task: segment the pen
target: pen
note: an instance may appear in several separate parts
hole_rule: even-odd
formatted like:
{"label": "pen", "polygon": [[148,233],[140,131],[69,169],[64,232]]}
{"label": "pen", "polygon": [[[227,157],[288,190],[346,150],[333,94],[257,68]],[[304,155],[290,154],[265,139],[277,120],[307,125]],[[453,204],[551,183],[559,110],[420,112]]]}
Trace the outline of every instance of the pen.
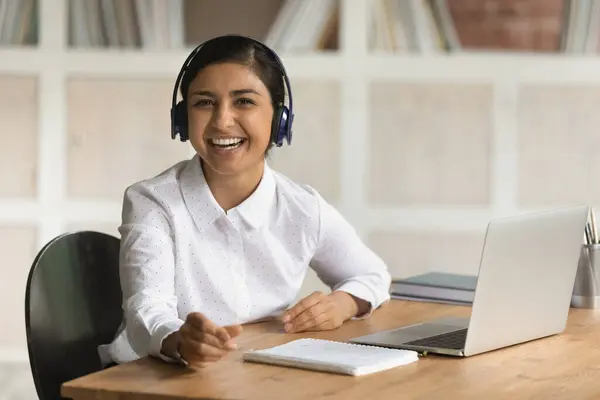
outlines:
{"label": "pen", "polygon": [[587,222],[585,226],[585,234],[586,240],[588,244],[593,244],[593,240],[591,228],[589,222]]}
{"label": "pen", "polygon": [[584,228],[585,233],[584,237],[585,241],[585,244],[588,245],[592,244],[591,241],[589,230],[589,226],[586,222],[585,230]]}
{"label": "pen", "polygon": [[592,241],[592,244],[594,244],[598,243],[598,236],[597,227],[595,219],[595,214],[594,216],[593,208],[590,208],[591,220]]}

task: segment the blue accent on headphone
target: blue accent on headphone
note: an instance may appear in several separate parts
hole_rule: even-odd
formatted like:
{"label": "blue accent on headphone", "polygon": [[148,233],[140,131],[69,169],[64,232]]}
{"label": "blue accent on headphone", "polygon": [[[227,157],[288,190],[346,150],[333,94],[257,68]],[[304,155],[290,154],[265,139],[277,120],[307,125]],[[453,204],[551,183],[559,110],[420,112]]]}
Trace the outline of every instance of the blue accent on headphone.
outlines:
{"label": "blue accent on headphone", "polygon": [[[285,139],[290,146],[292,138],[293,106],[291,87],[288,77],[282,62],[277,53],[263,43],[255,39],[249,37],[238,35],[225,35],[228,37],[237,37],[251,41],[264,49],[277,63],[286,86],[288,97],[289,108],[283,104],[275,105],[270,141],[278,147],[282,146]],[[208,43],[219,38],[219,37],[209,40],[199,45],[193,50],[185,61],[177,77],[172,96],[171,119],[171,138],[175,139],[178,134],[182,142],[189,140],[188,129],[187,110],[185,100],[177,102],[177,95],[181,82],[186,71],[196,55],[200,52],[201,48]]]}

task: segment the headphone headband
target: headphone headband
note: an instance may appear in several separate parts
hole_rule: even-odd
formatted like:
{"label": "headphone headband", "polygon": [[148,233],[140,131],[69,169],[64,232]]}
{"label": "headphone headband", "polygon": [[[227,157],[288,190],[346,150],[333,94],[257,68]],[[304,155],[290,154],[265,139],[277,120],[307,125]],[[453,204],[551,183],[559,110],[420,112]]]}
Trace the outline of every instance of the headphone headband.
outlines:
{"label": "headphone headband", "polygon": [[[178,104],[177,96],[183,77],[195,58],[204,46],[214,41],[224,37],[238,38],[250,41],[264,49],[275,61],[283,78],[288,97],[288,108],[282,104],[275,110],[274,117],[278,119],[272,131],[271,141],[279,147],[283,144],[284,137],[290,145],[292,136],[293,108],[293,102],[290,82],[283,63],[277,53],[265,44],[258,40],[250,37],[239,35],[223,35],[208,40],[200,44],[189,54],[181,68],[175,83],[172,96],[171,119],[171,138],[174,140],[179,133],[181,141],[187,141],[187,120],[182,122],[179,113],[183,114],[182,108],[185,109],[185,98]],[[284,104],[285,102],[285,93],[284,95]]]}

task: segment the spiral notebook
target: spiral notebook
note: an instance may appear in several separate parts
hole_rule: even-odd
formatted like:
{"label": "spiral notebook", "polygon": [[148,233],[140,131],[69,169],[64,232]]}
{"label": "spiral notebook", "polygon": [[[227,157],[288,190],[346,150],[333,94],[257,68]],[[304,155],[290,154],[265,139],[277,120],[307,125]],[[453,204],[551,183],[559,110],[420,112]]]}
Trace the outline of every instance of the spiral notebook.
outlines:
{"label": "spiral notebook", "polygon": [[369,374],[408,364],[418,360],[418,353],[414,351],[371,346],[309,338],[303,338],[281,345],[261,350],[254,350],[246,351],[243,355],[243,361],[261,363],[336,373],[356,376]]}

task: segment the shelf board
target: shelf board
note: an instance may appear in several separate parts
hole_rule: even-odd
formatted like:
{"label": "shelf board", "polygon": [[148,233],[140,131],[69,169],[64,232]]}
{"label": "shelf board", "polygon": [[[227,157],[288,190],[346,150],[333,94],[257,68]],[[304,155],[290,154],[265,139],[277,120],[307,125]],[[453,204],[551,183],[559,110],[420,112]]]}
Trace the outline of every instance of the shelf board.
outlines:
{"label": "shelf board", "polygon": [[37,48],[21,47],[0,47],[0,73],[15,75],[29,75],[39,73],[44,67],[44,62],[47,61],[47,55],[38,49]]}
{"label": "shelf board", "polygon": [[[555,83],[600,83],[600,57],[593,55],[578,55],[523,53],[461,52],[463,53],[419,54],[369,53],[367,57],[351,62],[365,66],[364,74],[374,79],[425,81],[440,80],[457,82],[487,82],[505,79],[517,81]],[[18,75],[37,74],[49,68],[55,68],[69,75],[140,77],[174,77],[191,50],[140,51],[136,50],[80,50],[50,51],[41,49],[9,47],[0,49],[0,73]],[[281,56],[288,73],[291,77],[318,79],[339,78],[348,67],[346,57],[341,52],[316,52],[301,54],[285,54]]]}
{"label": "shelf board", "polygon": [[[58,52],[39,50],[10,48],[0,50],[0,73],[9,74],[27,74],[38,73],[51,67],[57,68],[70,75],[100,76],[173,77],[178,73],[189,52],[180,50],[166,51],[106,50],[70,50]],[[342,58],[336,52],[316,52],[312,53],[287,55],[281,56],[283,62],[289,75],[294,77],[325,78],[334,78],[340,75]]]}
{"label": "shelf board", "polygon": [[35,223],[50,214],[55,215],[59,215],[67,222],[118,221],[120,217],[122,204],[118,202],[86,200],[66,200],[60,205],[53,207],[43,207],[37,200],[27,199],[16,199],[4,198],[0,200],[0,224],[3,225],[15,223]]}
{"label": "shelf board", "polygon": [[593,55],[574,55],[557,54],[523,53],[462,52],[464,53],[410,55],[396,54],[370,54],[367,58],[366,75],[381,80],[408,80],[412,82],[425,81],[477,82],[491,82],[501,80],[534,83],[552,83],[557,84],[582,83],[586,84],[600,82],[600,57]]}

